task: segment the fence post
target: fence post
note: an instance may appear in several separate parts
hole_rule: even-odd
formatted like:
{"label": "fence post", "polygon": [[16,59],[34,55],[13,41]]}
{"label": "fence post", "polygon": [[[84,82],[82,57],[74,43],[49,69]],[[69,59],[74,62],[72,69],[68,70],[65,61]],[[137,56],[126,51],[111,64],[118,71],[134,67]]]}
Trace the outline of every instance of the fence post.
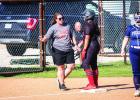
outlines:
{"label": "fence post", "polygon": [[101,33],[100,42],[101,46],[101,50],[100,53],[104,53],[104,22],[103,13],[102,0],[98,0],[98,5],[99,9],[98,7],[99,17],[98,18],[99,28]]}
{"label": "fence post", "polygon": [[[44,29],[45,29],[44,25],[45,17],[44,19],[45,14],[43,13],[45,13],[44,9],[45,11],[44,6],[44,0],[40,0],[39,7],[39,22],[40,36],[43,37],[44,35]],[[40,66],[43,67],[44,70],[46,63],[46,56],[45,47],[45,43],[44,43],[40,41]]]}
{"label": "fence post", "polygon": [[[126,13],[125,4],[125,0],[123,0],[123,34],[125,32],[126,24],[126,14],[125,11]],[[126,49],[125,47],[125,49],[124,61],[125,65],[127,62]]]}

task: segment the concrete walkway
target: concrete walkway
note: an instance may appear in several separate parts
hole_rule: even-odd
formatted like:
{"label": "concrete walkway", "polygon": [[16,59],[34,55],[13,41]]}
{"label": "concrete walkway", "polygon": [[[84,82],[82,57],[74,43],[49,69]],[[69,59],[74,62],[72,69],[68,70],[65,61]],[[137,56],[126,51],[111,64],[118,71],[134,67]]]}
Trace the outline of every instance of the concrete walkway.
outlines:
{"label": "concrete walkway", "polygon": [[[98,56],[98,63],[106,63],[111,62],[124,61],[124,57],[110,57]],[[53,64],[53,61],[51,56],[47,56],[46,58],[46,62],[50,62],[48,63]],[[77,59],[76,59],[75,63],[78,64],[80,64],[80,62],[79,58]],[[129,57],[127,57],[127,61],[129,61]]]}

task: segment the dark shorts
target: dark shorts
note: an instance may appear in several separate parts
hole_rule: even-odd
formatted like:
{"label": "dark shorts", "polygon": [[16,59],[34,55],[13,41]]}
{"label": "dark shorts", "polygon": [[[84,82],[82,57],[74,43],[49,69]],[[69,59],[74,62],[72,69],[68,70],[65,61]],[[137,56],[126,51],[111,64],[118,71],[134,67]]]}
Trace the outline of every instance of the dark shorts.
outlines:
{"label": "dark shorts", "polygon": [[55,48],[53,48],[52,51],[52,55],[54,64],[60,66],[58,65],[70,64],[75,63],[74,54],[74,52],[72,48],[71,50],[67,52],[61,51]]}

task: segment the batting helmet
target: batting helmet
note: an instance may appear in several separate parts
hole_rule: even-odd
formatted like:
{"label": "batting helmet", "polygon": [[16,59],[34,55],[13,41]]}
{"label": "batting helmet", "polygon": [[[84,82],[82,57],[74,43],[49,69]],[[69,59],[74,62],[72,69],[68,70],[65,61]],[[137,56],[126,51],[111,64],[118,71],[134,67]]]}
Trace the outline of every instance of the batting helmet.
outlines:
{"label": "batting helmet", "polygon": [[84,18],[86,19],[84,20],[94,19],[95,15],[95,14],[94,10],[87,9],[82,13]]}

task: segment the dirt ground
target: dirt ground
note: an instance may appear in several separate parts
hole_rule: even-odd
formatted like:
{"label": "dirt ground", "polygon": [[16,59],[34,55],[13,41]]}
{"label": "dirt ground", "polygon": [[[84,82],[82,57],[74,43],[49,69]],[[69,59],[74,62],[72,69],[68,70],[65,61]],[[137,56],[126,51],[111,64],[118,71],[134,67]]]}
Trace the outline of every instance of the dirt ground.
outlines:
{"label": "dirt ground", "polygon": [[120,77],[116,78],[99,78],[99,89],[105,89],[109,90],[107,92],[103,91],[99,91],[94,93],[85,93],[81,92],[81,88],[86,85],[87,81],[87,79],[83,78],[70,78],[66,80],[66,86],[71,90],[65,91],[61,91],[58,89],[56,79],[52,78],[10,78],[4,78],[0,79],[0,100],[140,100],[140,97],[134,97],[133,95],[134,91],[133,82],[131,77]]}

